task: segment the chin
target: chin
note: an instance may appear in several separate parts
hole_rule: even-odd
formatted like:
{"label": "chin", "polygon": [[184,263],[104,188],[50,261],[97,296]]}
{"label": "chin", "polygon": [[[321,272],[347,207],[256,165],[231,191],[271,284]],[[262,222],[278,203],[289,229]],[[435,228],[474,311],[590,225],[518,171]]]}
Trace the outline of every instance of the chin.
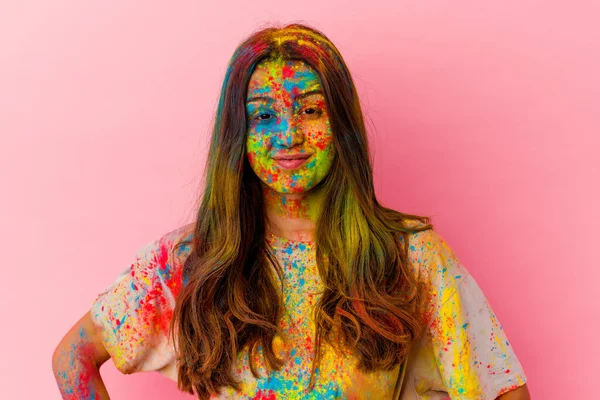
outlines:
{"label": "chin", "polygon": [[[261,176],[261,182],[272,190],[280,194],[296,194],[308,192],[318,187],[323,180],[323,179],[307,179],[307,177],[302,177],[303,184],[294,186],[292,186],[288,183],[284,184],[280,181],[269,181]],[[308,181],[310,183],[305,183]]]}
{"label": "chin", "polygon": [[270,186],[271,188],[272,189],[281,194],[287,194],[304,193],[309,191],[313,188],[311,187],[302,186],[298,186],[292,187],[288,186],[282,187],[284,186],[278,186],[276,187]]}

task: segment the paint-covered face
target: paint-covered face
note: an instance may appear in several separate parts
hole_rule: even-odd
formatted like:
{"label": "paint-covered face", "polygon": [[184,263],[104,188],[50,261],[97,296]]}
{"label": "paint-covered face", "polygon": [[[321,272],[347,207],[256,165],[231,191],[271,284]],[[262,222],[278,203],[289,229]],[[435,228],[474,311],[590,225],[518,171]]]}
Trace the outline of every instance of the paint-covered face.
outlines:
{"label": "paint-covered face", "polygon": [[249,83],[246,101],[247,129],[246,143],[248,160],[255,174],[268,186],[279,193],[296,193],[308,191],[322,181],[328,173],[333,162],[334,152],[333,136],[319,76],[312,68],[302,61],[264,60],[256,66]]}

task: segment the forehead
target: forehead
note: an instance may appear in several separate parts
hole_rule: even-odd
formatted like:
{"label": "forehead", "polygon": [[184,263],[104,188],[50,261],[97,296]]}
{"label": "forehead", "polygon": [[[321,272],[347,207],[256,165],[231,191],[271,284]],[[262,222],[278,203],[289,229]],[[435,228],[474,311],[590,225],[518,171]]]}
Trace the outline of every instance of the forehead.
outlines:
{"label": "forehead", "polygon": [[303,61],[295,60],[268,59],[270,60],[264,60],[257,64],[251,76],[248,88],[248,98],[254,95],[282,92],[287,92],[291,94],[298,92],[321,89],[321,84],[320,79],[316,71]]}

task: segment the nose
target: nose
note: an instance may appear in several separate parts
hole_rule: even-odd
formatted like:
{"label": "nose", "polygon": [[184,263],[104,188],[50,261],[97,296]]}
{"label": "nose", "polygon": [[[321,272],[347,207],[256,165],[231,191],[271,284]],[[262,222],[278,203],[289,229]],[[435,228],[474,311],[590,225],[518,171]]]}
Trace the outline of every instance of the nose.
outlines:
{"label": "nose", "polygon": [[298,128],[297,124],[287,119],[282,119],[280,123],[279,129],[274,137],[274,146],[282,147],[291,148],[304,142],[304,135],[301,129]]}

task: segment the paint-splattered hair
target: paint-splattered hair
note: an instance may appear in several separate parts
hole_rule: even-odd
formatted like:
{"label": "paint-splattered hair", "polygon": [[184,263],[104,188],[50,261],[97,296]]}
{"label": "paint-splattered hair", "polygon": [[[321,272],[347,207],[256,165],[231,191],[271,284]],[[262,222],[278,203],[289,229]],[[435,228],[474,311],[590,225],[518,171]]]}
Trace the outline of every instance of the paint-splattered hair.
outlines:
{"label": "paint-splattered hair", "polygon": [[[320,184],[324,193],[324,205],[316,225],[317,264],[325,289],[314,310],[316,328],[315,353],[310,384],[314,385],[314,373],[320,361],[321,342],[326,341],[336,348],[341,344],[351,349],[360,361],[358,367],[366,371],[392,368],[403,360],[422,329],[416,306],[420,293],[415,277],[409,269],[407,255],[408,233],[432,227],[429,218],[401,213],[382,206],[376,199],[366,131],[356,89],[348,69],[335,45],[322,32],[301,24],[291,24],[282,28],[270,27],[254,33],[239,45],[230,61],[222,87],[206,169],[205,187],[194,233],[192,251],[184,266],[184,286],[178,297],[171,328],[178,357],[178,388],[204,399],[224,386],[240,387],[230,371],[238,352],[246,347],[250,356],[261,345],[266,365],[271,369],[280,369],[284,362],[274,354],[271,345],[279,330],[279,320],[284,312],[281,291],[271,273],[273,265],[281,275],[281,269],[270,255],[266,245],[262,195],[260,183],[247,161],[245,144],[246,126],[245,102],[249,81],[254,68],[262,60],[272,58],[303,61],[318,73],[328,108],[336,153],[330,172]],[[258,378],[255,366],[251,363],[252,374]],[[402,235],[405,246],[399,244]],[[420,222],[411,225],[408,220]]]}

